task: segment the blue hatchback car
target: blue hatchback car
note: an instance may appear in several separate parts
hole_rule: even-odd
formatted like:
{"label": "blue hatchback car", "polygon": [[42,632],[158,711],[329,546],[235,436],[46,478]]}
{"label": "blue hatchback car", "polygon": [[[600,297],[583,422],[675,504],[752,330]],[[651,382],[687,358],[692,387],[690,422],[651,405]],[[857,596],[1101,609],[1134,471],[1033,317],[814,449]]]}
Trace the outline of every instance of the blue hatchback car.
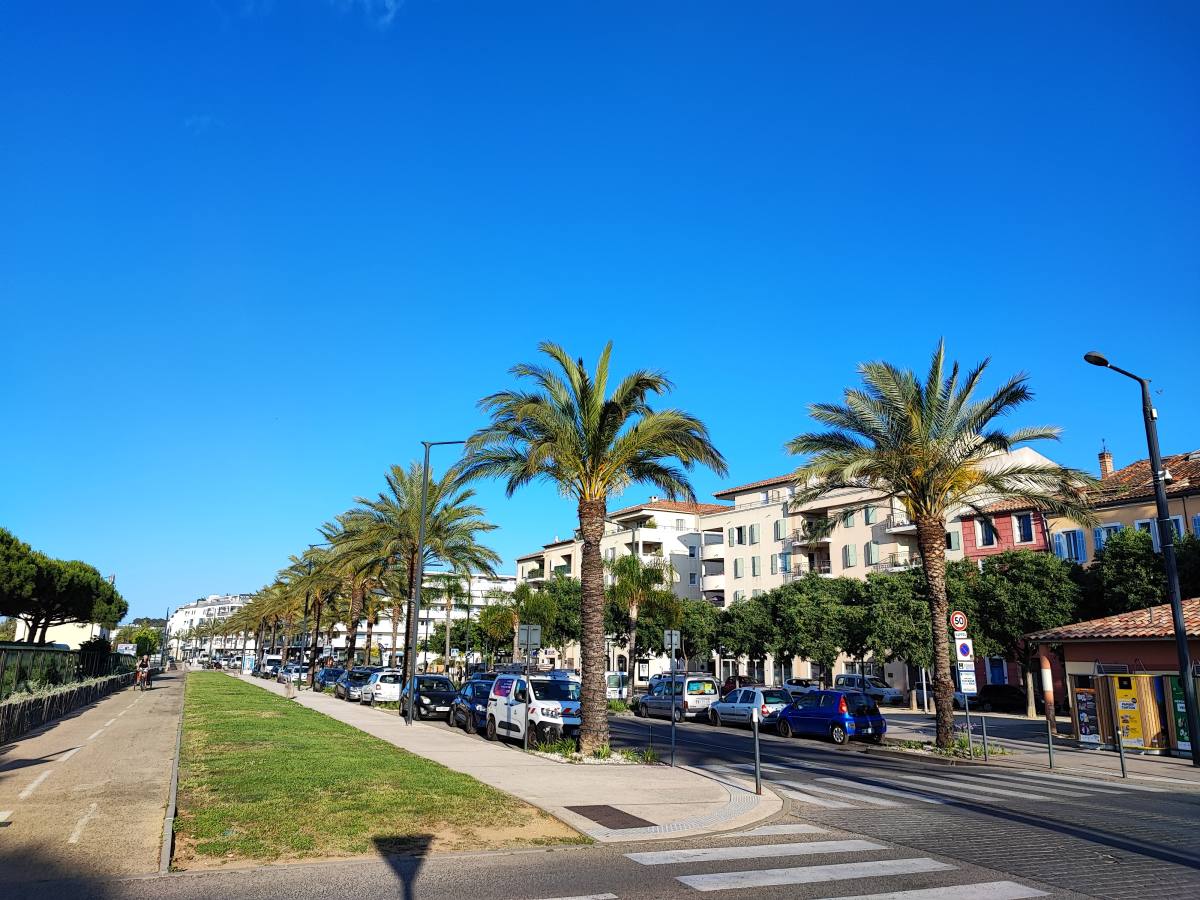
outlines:
{"label": "blue hatchback car", "polygon": [[462,727],[468,734],[484,730],[486,724],[488,699],[494,680],[475,678],[463,685],[451,703],[447,718],[448,724],[452,727]]}
{"label": "blue hatchback car", "polygon": [[779,735],[786,738],[796,735],[826,737],[840,745],[853,738],[859,738],[881,744],[886,730],[886,721],[873,698],[862,692],[833,690],[829,691],[815,691],[801,695],[778,714],[777,729]]}

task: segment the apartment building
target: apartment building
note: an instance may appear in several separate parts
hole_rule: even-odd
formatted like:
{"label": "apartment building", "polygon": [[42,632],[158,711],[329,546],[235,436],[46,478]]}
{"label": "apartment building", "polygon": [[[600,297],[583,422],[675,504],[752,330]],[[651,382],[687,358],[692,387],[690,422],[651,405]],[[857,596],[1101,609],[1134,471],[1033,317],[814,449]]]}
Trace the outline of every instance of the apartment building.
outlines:
{"label": "apartment building", "polygon": [[[251,601],[253,594],[211,595],[180,607],[169,615],[167,627],[169,652],[177,658],[198,653],[201,649],[208,650],[209,639],[185,641],[183,636],[191,628],[202,623],[223,620]],[[225,638],[217,635],[211,642],[213,650],[225,651],[228,640],[228,649],[242,648],[242,637]],[[253,636],[249,636],[247,646],[253,649]]]}

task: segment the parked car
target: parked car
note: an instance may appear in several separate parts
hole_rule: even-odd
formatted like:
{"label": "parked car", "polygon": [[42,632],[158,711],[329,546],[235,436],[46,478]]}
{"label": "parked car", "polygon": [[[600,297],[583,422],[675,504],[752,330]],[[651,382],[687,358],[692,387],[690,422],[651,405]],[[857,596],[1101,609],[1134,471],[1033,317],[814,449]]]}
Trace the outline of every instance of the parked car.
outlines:
{"label": "parked car", "polygon": [[[962,710],[965,706],[965,695],[960,691],[953,691],[953,708]],[[924,708],[924,691],[921,685],[917,684],[914,688],[918,706]],[[928,683],[929,695],[929,701],[932,707],[934,700],[934,692],[932,683]]]}
{"label": "parked car", "polygon": [[494,679],[473,679],[462,686],[450,705],[447,720],[450,727],[460,727],[470,734],[485,730],[486,725],[488,700]]}
{"label": "parked car", "polygon": [[786,679],[782,686],[784,690],[794,697],[808,692],[821,690],[820,683],[814,679],[793,677]]}
{"label": "parked car", "polygon": [[[450,705],[458,692],[448,677],[440,675],[418,675],[415,680],[416,686],[416,704],[414,708],[414,717],[420,719],[434,717],[443,718],[448,714]],[[401,707],[407,714],[409,685],[405,685],[400,697]]]}
{"label": "parked car", "polygon": [[333,667],[326,667],[318,670],[315,676],[315,685],[317,690],[322,690],[328,687],[333,687],[338,679],[344,674],[345,670],[341,668]]}
{"label": "parked car", "polygon": [[307,665],[303,663],[298,663],[294,662],[285,664],[278,672],[275,680],[279,683],[299,683],[303,681],[307,674]]}
{"label": "parked car", "polygon": [[[1025,713],[1027,709],[1027,695],[1025,691],[1016,685],[1001,684],[987,684],[980,687],[977,697],[971,697],[971,706],[985,712],[998,712]],[[1039,698],[1035,697],[1035,709]]]}
{"label": "parked car", "polygon": [[709,674],[683,674],[659,681],[652,685],[649,692],[636,699],[634,712],[641,717],[674,717],[677,722],[690,718],[707,719],[709,706],[719,698],[717,681]]}
{"label": "parked car", "polygon": [[335,683],[334,689],[335,696],[348,701],[361,701],[361,688],[372,674],[369,670],[357,669],[351,669],[344,672]]}
{"label": "parked car", "polygon": [[392,669],[386,669],[370,673],[366,681],[360,688],[360,701],[373,706],[377,703],[384,702],[399,702],[401,694],[401,671]]}
{"label": "parked car", "polygon": [[581,722],[581,686],[578,678],[549,678],[538,676],[502,675],[492,684],[488,697],[484,735],[489,740],[505,737],[523,740],[527,723],[531,738],[541,742],[555,741],[562,738],[577,739]]}
{"label": "parked car", "polygon": [[877,676],[868,676],[857,674],[841,674],[836,676],[833,687],[837,690],[862,692],[870,696],[879,704],[900,704],[904,702],[905,696],[903,691],[888,684]]}
{"label": "parked car", "polygon": [[720,695],[723,699],[730,693],[743,687],[754,684],[754,679],[748,676],[738,675],[731,675],[726,678],[720,689]]}
{"label": "parked car", "polygon": [[776,727],[780,736],[786,738],[799,735],[827,737],[839,746],[851,739],[860,738],[881,744],[887,727],[875,699],[866,694],[856,691],[833,690],[805,693],[779,713],[776,719]]}
{"label": "parked car", "polygon": [[782,688],[759,686],[741,688],[732,692],[722,699],[711,704],[708,713],[709,722],[716,726],[735,723],[748,724],[752,721],[752,713],[756,707],[759,711],[759,721],[765,724],[774,724],[779,711],[791,704],[793,700],[792,696]]}

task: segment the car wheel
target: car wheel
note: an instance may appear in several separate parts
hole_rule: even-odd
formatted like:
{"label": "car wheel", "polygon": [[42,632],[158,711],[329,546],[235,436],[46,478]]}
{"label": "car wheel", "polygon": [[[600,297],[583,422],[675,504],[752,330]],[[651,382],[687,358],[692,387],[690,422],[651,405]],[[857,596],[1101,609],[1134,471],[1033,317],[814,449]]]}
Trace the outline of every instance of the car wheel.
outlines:
{"label": "car wheel", "polygon": [[476,727],[474,713],[473,713],[468,713],[464,720],[463,729],[466,734],[474,734],[478,731]]}
{"label": "car wheel", "polygon": [[489,741],[494,741],[497,739],[496,724],[494,717],[489,717],[487,720],[485,730],[485,739]]}
{"label": "car wheel", "polygon": [[455,720],[453,709],[448,712],[446,717],[447,725],[452,728],[458,727],[457,723]]}
{"label": "car wheel", "polygon": [[638,703],[635,709],[636,715],[641,718],[645,718],[648,716],[648,712],[646,708],[643,703]]}
{"label": "car wheel", "polygon": [[981,709],[985,712],[993,712],[993,705],[990,703],[985,703]]}
{"label": "car wheel", "polygon": [[721,717],[719,713],[715,711],[710,711],[710,720],[713,726],[718,727],[722,727],[722,721]]}
{"label": "car wheel", "polygon": [[847,731],[843,725],[839,724],[834,724],[830,730],[830,737],[833,743],[840,745],[846,744],[848,737]]}
{"label": "car wheel", "polygon": [[790,725],[787,720],[781,718],[778,723],[777,727],[777,731],[780,737],[785,738],[790,738],[794,735]]}
{"label": "car wheel", "polygon": [[672,713],[672,717],[675,723],[682,723],[684,719],[683,711],[677,707],[674,707]]}

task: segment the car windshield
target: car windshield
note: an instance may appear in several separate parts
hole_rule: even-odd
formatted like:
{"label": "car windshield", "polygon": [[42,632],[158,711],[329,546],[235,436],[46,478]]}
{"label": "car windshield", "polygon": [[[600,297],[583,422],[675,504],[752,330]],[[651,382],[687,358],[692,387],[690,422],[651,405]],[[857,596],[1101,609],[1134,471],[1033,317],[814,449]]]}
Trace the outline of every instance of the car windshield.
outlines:
{"label": "car windshield", "polygon": [[686,685],[686,693],[689,695],[711,696],[717,694],[717,685],[711,680],[700,679],[700,680],[689,680]]}
{"label": "car windshield", "polygon": [[763,703],[790,703],[791,699],[790,695],[781,690],[764,690],[762,693]]}
{"label": "car windshield", "polygon": [[563,701],[577,701],[581,699],[581,688],[578,682],[556,679],[551,680],[536,680],[531,682],[535,698],[540,700]]}
{"label": "car windshield", "polygon": [[424,691],[433,692],[442,691],[453,691],[453,685],[449,680],[444,678],[423,677],[417,679],[417,691]]}
{"label": "car windshield", "polygon": [[369,680],[372,673],[360,673],[357,672],[349,674],[348,679],[352,684],[362,684]]}
{"label": "car windshield", "polygon": [[890,687],[882,680],[876,677],[866,679],[869,686],[877,688],[882,688],[886,689]]}
{"label": "car windshield", "polygon": [[399,683],[400,678],[399,674],[393,673],[384,673],[379,675],[379,682],[387,684],[395,684]]}
{"label": "car windshield", "polygon": [[322,671],[322,676],[325,678],[337,678],[344,674],[344,670],[340,669],[327,669]]}
{"label": "car windshield", "polygon": [[851,714],[856,715],[874,715],[879,713],[878,707],[873,699],[866,694],[858,693],[847,693],[845,696],[848,708]]}

